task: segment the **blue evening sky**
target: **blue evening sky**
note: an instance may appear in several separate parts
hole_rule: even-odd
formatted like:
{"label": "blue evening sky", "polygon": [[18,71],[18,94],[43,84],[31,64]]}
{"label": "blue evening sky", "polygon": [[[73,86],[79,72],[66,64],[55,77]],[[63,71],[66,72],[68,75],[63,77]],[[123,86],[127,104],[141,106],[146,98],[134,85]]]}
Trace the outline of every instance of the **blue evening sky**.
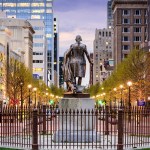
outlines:
{"label": "blue evening sky", "polygon": [[[86,44],[87,45],[88,53],[93,52],[93,43],[95,35],[95,28],[102,29],[107,27],[107,1],[109,0],[54,0],[54,13],[58,20],[59,24],[59,31],[60,35],[59,42],[60,43],[59,48],[59,55],[63,57],[64,51],[66,51],[70,46],[70,45],[74,43],[76,35],[81,35],[83,40],[82,43]],[[83,81],[84,85],[87,85],[89,81],[89,64],[87,64],[87,68],[86,77]]]}
{"label": "blue evening sky", "polygon": [[93,51],[93,42],[95,34],[95,29],[98,28],[106,28],[107,22],[107,1],[109,0],[54,0],[54,12],[59,22],[60,42],[60,56],[63,56],[65,50],[69,49],[70,44],[74,43],[75,36],[79,34],[81,35],[83,39],[83,43],[87,44],[88,51],[91,52]]}

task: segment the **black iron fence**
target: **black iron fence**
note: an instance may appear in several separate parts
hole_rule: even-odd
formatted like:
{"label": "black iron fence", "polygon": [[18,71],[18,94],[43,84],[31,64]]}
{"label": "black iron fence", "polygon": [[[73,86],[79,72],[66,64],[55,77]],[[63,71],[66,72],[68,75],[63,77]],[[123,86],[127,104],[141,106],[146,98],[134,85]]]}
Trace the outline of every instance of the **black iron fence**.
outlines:
{"label": "black iron fence", "polygon": [[37,108],[25,107],[22,109],[18,107],[14,108],[10,107],[5,107],[1,110],[0,115],[0,142],[1,146],[14,147],[22,148],[27,149],[48,149],[46,150],[53,149],[113,149],[122,150],[126,148],[147,147],[150,145],[150,109],[145,107],[130,107],[130,109],[127,107],[118,108],[120,107],[111,107],[109,106],[99,107],[93,110],[60,110],[56,108],[48,106],[42,106]]}

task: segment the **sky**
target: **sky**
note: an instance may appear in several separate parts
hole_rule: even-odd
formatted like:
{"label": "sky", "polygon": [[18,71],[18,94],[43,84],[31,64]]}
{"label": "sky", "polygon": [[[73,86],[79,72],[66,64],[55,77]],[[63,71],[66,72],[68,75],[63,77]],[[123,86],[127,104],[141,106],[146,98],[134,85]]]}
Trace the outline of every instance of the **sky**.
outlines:
{"label": "sky", "polygon": [[[86,44],[88,52],[93,52],[93,43],[95,35],[95,31],[97,27],[97,29],[102,29],[107,27],[107,1],[109,0],[54,0],[54,13],[58,20],[59,26],[59,56],[63,56],[65,51],[69,48],[71,44],[75,43],[75,39],[76,35],[81,35],[83,40],[82,43]],[[89,67],[88,66],[87,71],[89,71]],[[86,77],[87,81],[89,77]],[[88,74],[90,73],[85,73]]]}

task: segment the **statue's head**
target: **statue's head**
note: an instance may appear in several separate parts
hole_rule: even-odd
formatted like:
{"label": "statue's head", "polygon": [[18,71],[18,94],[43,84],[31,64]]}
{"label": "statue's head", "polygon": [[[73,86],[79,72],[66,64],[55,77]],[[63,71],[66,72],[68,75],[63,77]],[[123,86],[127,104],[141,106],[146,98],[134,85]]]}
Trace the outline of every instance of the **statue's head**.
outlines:
{"label": "statue's head", "polygon": [[78,42],[81,42],[82,41],[82,37],[79,35],[77,35],[75,40]]}

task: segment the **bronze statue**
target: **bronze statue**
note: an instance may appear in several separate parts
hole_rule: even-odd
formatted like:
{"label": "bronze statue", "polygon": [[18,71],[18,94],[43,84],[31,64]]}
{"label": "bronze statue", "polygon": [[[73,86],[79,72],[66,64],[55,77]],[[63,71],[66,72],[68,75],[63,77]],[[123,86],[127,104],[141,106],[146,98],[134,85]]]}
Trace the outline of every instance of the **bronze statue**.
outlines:
{"label": "bronze statue", "polygon": [[[87,51],[86,45],[85,45],[81,43],[82,39],[80,35],[77,35],[75,41],[76,39],[76,43],[71,45],[69,50],[68,51],[65,55],[65,63],[67,59],[68,60],[69,70],[68,70],[69,72],[67,73],[71,73],[71,78],[70,76],[71,81],[73,84],[74,85],[80,86],[82,81],[82,77],[85,77],[86,68],[86,64],[85,55],[86,55],[88,60],[90,64],[93,64],[90,59],[90,57]],[[76,84],[76,78],[78,78],[78,84]]]}

